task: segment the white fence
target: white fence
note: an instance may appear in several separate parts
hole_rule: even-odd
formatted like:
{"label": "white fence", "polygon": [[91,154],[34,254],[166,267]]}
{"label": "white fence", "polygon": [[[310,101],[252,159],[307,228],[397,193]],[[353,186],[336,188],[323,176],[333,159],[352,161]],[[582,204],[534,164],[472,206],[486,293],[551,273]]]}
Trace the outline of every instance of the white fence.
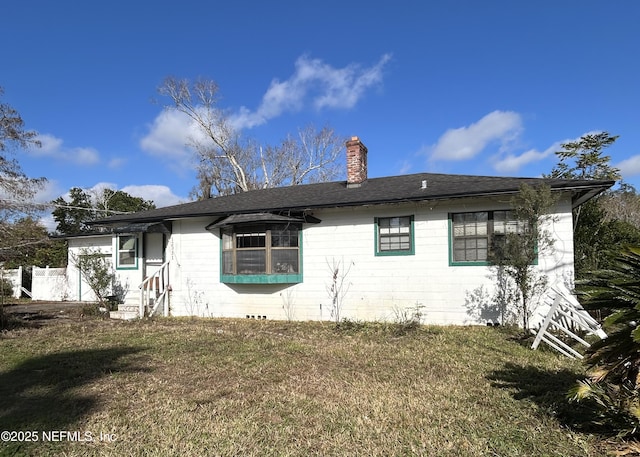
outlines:
{"label": "white fence", "polygon": [[40,300],[63,301],[68,299],[69,294],[66,273],[66,268],[47,268],[32,267],[32,300]]}
{"label": "white fence", "polygon": [[8,280],[12,286],[12,295],[14,298],[18,298],[21,296],[22,286],[22,277],[23,271],[22,267],[15,269],[8,269],[0,268],[0,278]]}

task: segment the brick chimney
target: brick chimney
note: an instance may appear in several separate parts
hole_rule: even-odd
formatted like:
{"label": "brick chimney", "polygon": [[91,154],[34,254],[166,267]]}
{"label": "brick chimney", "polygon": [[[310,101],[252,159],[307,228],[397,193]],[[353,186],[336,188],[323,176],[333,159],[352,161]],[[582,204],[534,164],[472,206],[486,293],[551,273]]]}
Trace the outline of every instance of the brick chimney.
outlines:
{"label": "brick chimney", "polygon": [[357,136],[353,136],[350,140],[346,142],[347,174],[347,187],[359,187],[367,178],[367,149]]}

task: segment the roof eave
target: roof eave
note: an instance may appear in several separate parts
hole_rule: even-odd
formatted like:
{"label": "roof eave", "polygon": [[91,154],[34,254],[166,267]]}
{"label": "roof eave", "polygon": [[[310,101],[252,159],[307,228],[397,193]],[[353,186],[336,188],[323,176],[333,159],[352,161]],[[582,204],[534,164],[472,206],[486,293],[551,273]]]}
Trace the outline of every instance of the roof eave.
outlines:
{"label": "roof eave", "polygon": [[103,237],[112,235],[112,231],[105,231],[103,232],[82,233],[72,234],[55,234],[49,235],[49,239],[57,239],[62,240],[75,239],[95,237]]}
{"label": "roof eave", "polygon": [[[476,198],[517,195],[519,188],[507,188],[493,191],[474,191],[433,195],[415,195],[406,197],[364,200],[359,200],[350,202],[313,204],[266,207],[253,210],[235,210],[204,212],[192,212],[181,214],[168,214],[164,216],[136,217],[128,217],[111,221],[103,220],[93,221],[91,225],[110,227],[117,224],[124,224],[136,222],[141,223],[147,223],[169,221],[202,217],[221,217],[236,214],[241,214],[286,211],[306,211],[318,209],[393,204],[426,201],[438,201],[465,198]],[[553,191],[573,192],[572,205],[573,209],[577,207],[611,187],[616,181],[597,181],[576,185],[551,186]]]}
{"label": "roof eave", "polygon": [[572,200],[572,208],[574,209],[578,207],[610,188],[615,184],[615,181],[609,181],[604,184],[597,186],[587,186],[577,187],[573,189],[574,193],[574,196]]}

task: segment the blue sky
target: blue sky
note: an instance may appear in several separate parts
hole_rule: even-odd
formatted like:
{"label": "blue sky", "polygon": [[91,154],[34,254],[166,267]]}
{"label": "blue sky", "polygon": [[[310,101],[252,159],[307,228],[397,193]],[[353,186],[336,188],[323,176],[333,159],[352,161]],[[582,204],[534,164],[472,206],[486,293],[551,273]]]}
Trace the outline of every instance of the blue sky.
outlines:
{"label": "blue sky", "polygon": [[6,90],[2,100],[20,111],[28,129],[37,130],[44,148],[18,152],[18,159],[28,176],[45,176],[50,182],[38,198],[52,200],[75,186],[89,189],[106,184],[155,201],[160,206],[185,201],[196,182],[190,152],[185,146],[185,123],[162,112],[165,101],[156,92],[165,77],[214,79],[220,87],[220,106],[242,121],[243,133],[265,144],[273,144],[310,123],[332,126],[340,136],[358,135],[369,149],[369,177],[425,172],[519,176],[535,176],[551,171],[559,145],[589,132],[606,131],[621,137],[608,151],[626,181],[640,188],[640,2],[633,0],[605,1],[439,1],[355,2],[246,1],[224,2],[185,0],[180,2],[113,0],[108,2],[24,0],[3,5],[0,22],[3,51],[0,85]]}

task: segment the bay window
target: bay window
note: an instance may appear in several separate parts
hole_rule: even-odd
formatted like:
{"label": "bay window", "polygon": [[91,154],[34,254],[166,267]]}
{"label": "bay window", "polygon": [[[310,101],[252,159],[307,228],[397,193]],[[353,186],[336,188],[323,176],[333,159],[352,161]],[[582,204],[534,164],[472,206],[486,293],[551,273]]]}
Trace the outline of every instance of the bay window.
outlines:
{"label": "bay window", "polygon": [[221,265],[223,282],[239,282],[276,283],[301,282],[300,253],[300,243],[301,225],[289,223],[286,224],[265,224],[245,225],[226,227],[221,230],[222,242],[222,252]]}

